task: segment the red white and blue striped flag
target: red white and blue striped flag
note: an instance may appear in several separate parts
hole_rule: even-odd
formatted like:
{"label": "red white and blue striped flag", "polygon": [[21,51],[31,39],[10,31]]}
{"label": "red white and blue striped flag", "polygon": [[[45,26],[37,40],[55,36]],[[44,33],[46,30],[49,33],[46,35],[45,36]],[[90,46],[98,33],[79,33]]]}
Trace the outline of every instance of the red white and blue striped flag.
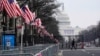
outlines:
{"label": "red white and blue striped flag", "polygon": [[23,19],[24,17],[25,23],[29,24],[30,22],[29,16],[27,14],[29,13],[26,13],[27,9],[26,11],[26,6],[24,6],[23,8],[22,6],[22,11],[23,11],[22,15]]}
{"label": "red white and blue striped flag", "polygon": [[9,8],[11,8],[9,3],[8,0],[2,0],[2,2],[3,6],[7,13],[9,17],[12,17],[13,16],[11,12],[11,9]]}
{"label": "red white and blue striped flag", "polygon": [[1,6],[0,11],[2,11],[3,7],[5,9],[7,13],[10,18],[18,16],[21,16],[22,14],[22,12],[19,5],[18,5],[16,0],[1,0],[0,3],[0,8]]}
{"label": "red white and blue striped flag", "polygon": [[8,0],[9,4],[10,4],[13,16],[17,16],[16,11],[16,7],[15,6],[16,4],[14,0]]}
{"label": "red white and blue striped flag", "polygon": [[30,10],[27,4],[26,6],[26,11],[28,18],[29,16],[30,21],[33,21],[33,14]]}
{"label": "red white and blue striped flag", "polygon": [[24,5],[26,6],[22,7],[23,13],[22,17],[24,18],[26,23],[30,23],[32,20],[33,22],[33,20],[35,16],[34,15],[29,9],[28,5]]}
{"label": "red white and blue striped flag", "polygon": [[32,20],[34,21],[36,17],[36,13],[34,11],[33,14],[33,19]]}
{"label": "red white and blue striped flag", "polygon": [[36,26],[37,26],[41,27],[42,23],[40,18],[38,18],[34,21],[36,22]]}
{"label": "red white and blue striped flag", "polygon": [[21,16],[22,15],[22,11],[19,5],[17,3],[16,5],[16,10],[17,16]]}
{"label": "red white and blue striped flag", "polygon": [[22,11],[16,0],[14,0],[15,4],[15,5],[17,16],[21,16],[22,15]]}
{"label": "red white and blue striped flag", "polygon": [[16,15],[15,3],[14,0],[3,0],[2,4],[3,2],[3,6],[7,13],[10,18],[17,16]]}
{"label": "red white and blue striped flag", "polygon": [[2,4],[3,0],[1,0],[0,3],[0,13],[3,9],[3,2]]}

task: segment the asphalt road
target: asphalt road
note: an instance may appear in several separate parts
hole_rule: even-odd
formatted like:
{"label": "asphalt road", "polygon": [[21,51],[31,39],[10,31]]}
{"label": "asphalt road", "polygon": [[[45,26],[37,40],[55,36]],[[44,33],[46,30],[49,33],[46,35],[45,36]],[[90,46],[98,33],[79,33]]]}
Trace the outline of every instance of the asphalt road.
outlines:
{"label": "asphalt road", "polygon": [[72,50],[68,50],[66,49],[67,50],[62,50],[62,55],[65,56],[100,56],[100,48],[85,48],[87,49],[82,49]]}

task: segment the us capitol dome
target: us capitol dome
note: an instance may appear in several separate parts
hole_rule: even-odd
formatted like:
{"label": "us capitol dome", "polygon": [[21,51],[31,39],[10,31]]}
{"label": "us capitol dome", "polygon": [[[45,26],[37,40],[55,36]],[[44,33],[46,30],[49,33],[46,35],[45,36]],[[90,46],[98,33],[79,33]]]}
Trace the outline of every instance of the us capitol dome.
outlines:
{"label": "us capitol dome", "polygon": [[59,30],[60,34],[64,37],[65,41],[69,41],[69,37],[67,36],[72,36],[70,37],[71,39],[74,38],[76,39],[76,34],[77,36],[82,29],[80,27],[76,26],[77,27],[72,27],[71,24],[69,17],[65,12],[59,12],[56,16],[56,20],[59,22],[58,27],[59,25]]}

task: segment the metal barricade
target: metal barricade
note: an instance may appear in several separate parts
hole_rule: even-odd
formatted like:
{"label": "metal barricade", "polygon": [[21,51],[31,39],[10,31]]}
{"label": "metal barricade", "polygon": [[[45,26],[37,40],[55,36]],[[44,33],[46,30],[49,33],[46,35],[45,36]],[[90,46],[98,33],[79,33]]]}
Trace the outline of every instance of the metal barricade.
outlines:
{"label": "metal barricade", "polygon": [[33,56],[36,56],[40,55],[43,56],[58,56],[59,46],[59,44],[54,44],[56,45],[52,45],[48,47],[43,50],[42,50],[38,53]]}
{"label": "metal barricade", "polygon": [[0,50],[5,50],[16,49],[20,47],[18,46],[11,46],[9,47],[5,46],[1,46],[0,44]]}
{"label": "metal barricade", "polygon": [[[24,46],[22,52],[25,53],[31,53],[35,54],[49,46],[51,45],[49,44],[44,44],[46,45],[40,44],[38,45],[31,46],[25,47]],[[21,49],[20,51],[20,47],[18,47],[16,48],[10,49],[0,50],[0,54],[11,54],[14,53],[12,54],[20,53]]]}
{"label": "metal barricade", "polygon": [[[16,49],[4,50],[0,50],[0,56],[37,56],[39,53],[43,56],[57,56],[58,51],[59,49],[59,45],[57,44],[45,44],[43,45],[42,43],[41,45],[37,45],[25,47],[23,47],[22,54],[20,48],[21,47],[14,48]],[[33,55],[34,54],[36,55]]]}
{"label": "metal barricade", "polygon": [[35,56],[33,54],[29,53],[24,53],[20,54],[0,54],[0,56]]}

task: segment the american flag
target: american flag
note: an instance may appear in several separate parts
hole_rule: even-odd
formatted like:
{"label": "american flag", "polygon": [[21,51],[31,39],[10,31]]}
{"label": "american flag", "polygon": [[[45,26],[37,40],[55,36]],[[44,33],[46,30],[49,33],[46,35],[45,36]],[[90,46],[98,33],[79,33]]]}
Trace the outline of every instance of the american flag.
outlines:
{"label": "american flag", "polygon": [[29,16],[27,14],[29,13],[25,12],[28,10],[26,10],[26,6],[24,6],[23,8],[22,6],[22,11],[23,11],[22,15],[23,19],[24,17],[25,23],[29,24],[30,22]]}
{"label": "american flag", "polygon": [[15,5],[17,16],[21,16],[22,15],[22,11],[16,0],[14,0],[15,4]]}
{"label": "american flag", "polygon": [[33,14],[30,10],[27,4],[26,7],[26,12],[29,17],[30,21],[33,21]]}
{"label": "american flag", "polygon": [[14,0],[3,0],[3,6],[7,13],[10,18],[17,16],[16,15],[15,3]]}
{"label": "american flag", "polygon": [[9,4],[10,4],[13,15],[13,16],[17,16],[16,12],[16,8],[15,5],[16,5],[14,0],[8,0]]}
{"label": "american flag", "polygon": [[25,23],[30,24],[30,21],[28,17],[27,18],[27,14],[22,14],[23,19],[24,17]]}
{"label": "american flag", "polygon": [[40,17],[39,19],[38,17],[35,21],[37,26],[39,26],[39,28],[42,24]]}
{"label": "american flag", "polygon": [[[29,23],[33,21],[35,17],[35,14],[31,12],[28,6],[29,5],[26,5],[22,8],[23,12],[23,16],[22,16],[25,20],[25,21],[28,20],[27,24],[28,23]],[[23,17],[24,16],[26,17]],[[26,19],[26,18],[27,18],[28,19]]]}
{"label": "american flag", "polygon": [[12,17],[13,15],[10,8],[11,8],[9,3],[8,0],[2,0],[2,2],[3,6],[7,13],[9,17]]}
{"label": "american flag", "polygon": [[0,11],[4,10],[3,9],[3,5],[2,1],[4,0],[1,0],[0,3]]}
{"label": "american flag", "polygon": [[25,4],[24,11],[27,15],[27,16],[31,22],[32,20],[33,22],[33,14],[30,10],[27,4],[26,6]]}
{"label": "american flag", "polygon": [[50,36],[50,34],[47,30],[43,28],[42,31],[44,35],[49,36]]}
{"label": "american flag", "polygon": [[16,8],[17,16],[21,16],[22,15],[22,11],[19,5],[17,4],[16,3]]}
{"label": "american flag", "polygon": [[7,13],[10,18],[18,16],[21,16],[22,12],[19,6],[20,5],[18,5],[16,0],[1,0],[0,3],[0,8],[1,6],[0,10],[2,10],[4,8],[5,9]]}
{"label": "american flag", "polygon": [[32,18],[33,22],[36,17],[36,13],[34,12],[33,12],[33,20]]}

